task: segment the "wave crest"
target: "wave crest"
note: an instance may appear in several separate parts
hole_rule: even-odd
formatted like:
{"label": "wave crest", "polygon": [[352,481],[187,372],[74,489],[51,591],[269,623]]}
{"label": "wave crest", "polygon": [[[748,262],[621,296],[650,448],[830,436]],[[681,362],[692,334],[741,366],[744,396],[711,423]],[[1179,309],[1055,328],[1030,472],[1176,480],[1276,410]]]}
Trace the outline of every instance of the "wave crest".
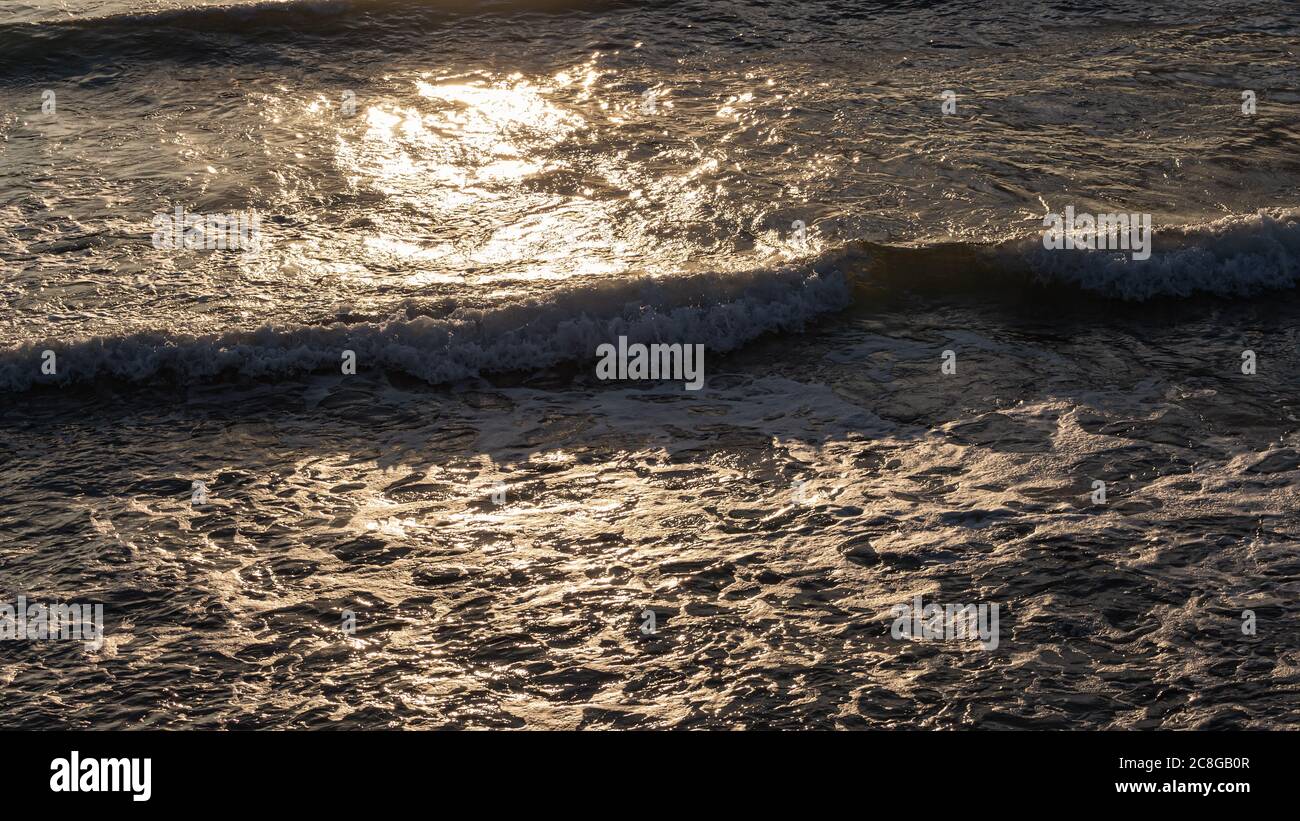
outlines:
{"label": "wave crest", "polygon": [[[972,294],[998,299],[999,287],[1054,287],[1128,301],[1207,295],[1241,297],[1294,286],[1300,278],[1300,218],[1293,212],[1274,212],[1156,231],[1150,259],[1134,260],[1122,252],[1045,250],[1036,235],[994,244],[947,243],[924,246],[890,246],[861,242],[846,244],[806,263],[746,271],[610,280],[559,289],[543,299],[506,303],[489,308],[443,310],[402,304],[400,316],[384,321],[336,321],[328,324],[278,325],[203,336],[161,331],[66,342],[46,340],[0,351],[0,388],[18,392],[42,384],[69,384],[110,378],[138,382],[158,378],[190,383],[231,375],[256,378],[338,369],[345,349],[355,351],[360,368],[395,369],[436,384],[497,372],[523,371],[592,358],[598,345],[626,335],[630,342],[702,343],[712,353],[728,352],[767,332],[800,331],[813,318],[844,308],[874,292],[904,290]],[[56,352],[57,374],[41,374],[42,352]]]}
{"label": "wave crest", "polygon": [[1163,228],[1155,231],[1150,259],[1136,260],[1124,251],[1049,250],[1043,247],[1040,233],[997,243],[943,243],[903,246],[868,245],[871,261],[862,287],[963,292],[995,291],[998,287],[1034,285],[1078,289],[1101,297],[1135,301],[1202,294],[1229,297],[1247,297],[1278,289],[1293,288],[1300,279],[1300,211],[1272,211],[1249,216],[1231,216],[1202,224]]}
{"label": "wave crest", "polygon": [[[160,332],[96,338],[63,344],[53,340],[26,344],[0,353],[0,387],[16,392],[42,384],[65,385],[107,378],[138,382],[161,377],[188,383],[234,374],[251,379],[340,368],[343,350],[355,351],[359,368],[399,370],[436,384],[492,373],[537,369],[564,362],[592,358],[598,345],[624,335],[632,342],[681,341],[704,344],[710,352],[727,352],[766,332],[800,330],[812,317],[846,307],[852,300],[845,273],[853,254],[830,254],[812,266],[792,266],[735,273],[624,280],[561,290],[544,300],[509,303],[488,309],[461,309],[443,317],[421,316],[378,322],[277,326],[200,336]],[[55,351],[56,374],[41,374],[43,351]]]}

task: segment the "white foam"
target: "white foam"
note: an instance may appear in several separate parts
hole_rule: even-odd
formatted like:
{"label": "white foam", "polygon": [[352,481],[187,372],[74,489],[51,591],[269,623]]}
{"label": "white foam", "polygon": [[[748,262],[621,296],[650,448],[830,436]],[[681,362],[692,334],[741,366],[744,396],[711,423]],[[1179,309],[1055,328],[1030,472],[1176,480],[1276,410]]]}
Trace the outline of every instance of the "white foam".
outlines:
{"label": "white foam", "polygon": [[1028,240],[1019,251],[1035,273],[1046,280],[1071,284],[1108,296],[1137,301],[1166,296],[1184,297],[1199,293],[1227,296],[1252,296],[1271,289],[1293,288],[1300,279],[1300,216],[1293,212],[1260,213],[1256,215],[1228,217],[1204,224],[1157,230],[1150,259],[1134,261],[1127,252],[1050,251]]}
{"label": "white foam", "polygon": [[[508,303],[488,309],[459,309],[444,317],[420,316],[373,323],[271,326],[202,336],[163,332],[81,340],[33,342],[0,352],[0,387],[13,391],[44,383],[64,385],[107,377],[139,382],[161,376],[191,383],[230,373],[252,378],[341,368],[343,350],[355,351],[359,369],[397,369],[436,384],[494,372],[535,369],[594,356],[597,346],[625,335],[632,342],[678,342],[704,345],[708,352],[729,351],[766,332],[800,330],[811,317],[846,307],[852,300],[846,277],[840,268],[844,255],[831,254],[811,266],[614,281],[560,290],[544,300]],[[41,374],[42,350],[56,351],[57,374]]]}

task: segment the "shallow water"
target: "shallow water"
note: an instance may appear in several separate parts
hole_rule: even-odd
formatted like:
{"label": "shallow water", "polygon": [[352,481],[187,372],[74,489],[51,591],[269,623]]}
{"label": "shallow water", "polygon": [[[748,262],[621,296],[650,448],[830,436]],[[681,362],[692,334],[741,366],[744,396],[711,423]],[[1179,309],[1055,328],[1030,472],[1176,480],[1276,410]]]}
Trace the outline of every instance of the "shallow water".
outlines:
{"label": "shallow water", "polygon": [[[528,14],[500,3],[468,13],[403,0],[230,5],[158,2],[24,3],[0,13],[0,385],[0,597],[104,602],[106,645],[0,642],[0,725],[8,727],[1296,727],[1300,697],[1300,625],[1295,617],[1300,346],[1296,15],[1289,4],[1099,4],[1086,9],[992,3],[557,3]],[[1038,236],[1044,211],[1151,212],[1157,249],[1145,264],[1114,254],[1044,253]],[[596,380],[593,351],[616,336],[706,345],[706,388]],[[163,251],[150,246],[150,219],[179,205],[199,214],[256,209],[265,234],[260,252]],[[999,647],[892,638],[891,607],[923,599],[1000,605]],[[358,351],[358,374],[338,374],[342,349]],[[1241,114],[1241,89],[1258,92],[1258,114]],[[940,112],[942,90],[957,90],[957,114]],[[40,113],[44,89],[56,91],[57,115]],[[40,372],[45,349],[58,354],[58,374]],[[206,483],[208,504],[192,504],[192,482]],[[1257,373],[1241,373],[1243,350],[1257,354]]]}

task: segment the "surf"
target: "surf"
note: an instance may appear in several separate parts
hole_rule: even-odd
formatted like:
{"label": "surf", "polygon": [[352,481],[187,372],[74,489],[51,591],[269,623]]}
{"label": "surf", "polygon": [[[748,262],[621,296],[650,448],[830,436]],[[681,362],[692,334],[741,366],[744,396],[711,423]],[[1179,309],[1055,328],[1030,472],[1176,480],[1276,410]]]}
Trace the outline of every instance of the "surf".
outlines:
{"label": "surf", "polygon": [[797,333],[825,316],[852,307],[868,313],[882,294],[916,293],[936,298],[972,296],[996,301],[1005,289],[1031,289],[1130,302],[1192,297],[1247,298],[1294,287],[1300,278],[1300,218],[1294,210],[1226,218],[1198,225],[1167,227],[1156,231],[1151,259],[1137,261],[1120,252],[1045,250],[1038,235],[1029,234],[993,243],[947,243],[892,245],[850,241],[810,259],[743,271],[629,277],[557,289],[544,296],[473,308],[403,301],[385,318],[313,323],[285,323],[197,336],[170,329],[68,341],[46,339],[0,350],[0,390],[23,391],[39,385],[68,385],[108,379],[137,383],[158,380],[187,384],[229,377],[255,379],[340,369],[346,351],[360,368],[396,370],[437,385],[494,373],[542,369],[562,363],[594,360],[599,347],[623,336],[628,344],[698,344],[711,353],[728,353],[768,333]]}

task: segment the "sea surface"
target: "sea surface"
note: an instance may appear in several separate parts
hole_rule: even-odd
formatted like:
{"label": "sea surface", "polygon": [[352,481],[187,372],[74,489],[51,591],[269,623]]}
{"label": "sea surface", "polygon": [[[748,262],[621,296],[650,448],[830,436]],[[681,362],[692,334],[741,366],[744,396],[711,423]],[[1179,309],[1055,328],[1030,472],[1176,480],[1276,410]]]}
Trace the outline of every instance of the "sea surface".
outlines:
{"label": "sea surface", "polygon": [[[0,7],[0,600],[103,603],[105,642],[96,650],[75,641],[0,641],[0,728],[1300,728],[1300,9],[1294,2],[1011,2],[439,0],[6,0]],[[705,345],[705,387],[597,379],[596,347],[618,339]],[[1065,211],[1151,215],[1153,253],[1045,250],[1042,219]],[[999,606],[998,645],[894,636],[894,606],[928,602]],[[156,247],[157,215],[257,215],[257,250]]]}

